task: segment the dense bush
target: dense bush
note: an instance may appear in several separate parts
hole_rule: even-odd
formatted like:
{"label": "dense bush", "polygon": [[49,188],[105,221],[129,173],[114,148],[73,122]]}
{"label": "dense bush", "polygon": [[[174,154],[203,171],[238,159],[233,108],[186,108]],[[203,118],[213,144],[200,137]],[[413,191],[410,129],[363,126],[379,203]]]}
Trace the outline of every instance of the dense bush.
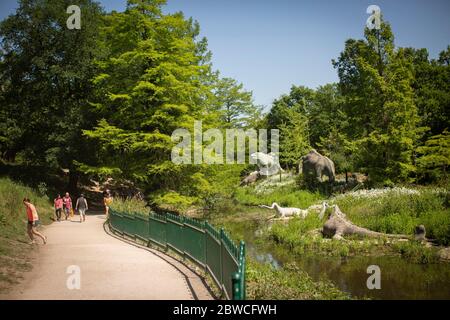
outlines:
{"label": "dense bush", "polygon": [[133,198],[114,198],[114,200],[112,204],[111,203],[111,208],[119,212],[132,214],[135,213],[145,214],[149,214],[150,210],[151,209],[147,206],[145,202],[139,199]]}

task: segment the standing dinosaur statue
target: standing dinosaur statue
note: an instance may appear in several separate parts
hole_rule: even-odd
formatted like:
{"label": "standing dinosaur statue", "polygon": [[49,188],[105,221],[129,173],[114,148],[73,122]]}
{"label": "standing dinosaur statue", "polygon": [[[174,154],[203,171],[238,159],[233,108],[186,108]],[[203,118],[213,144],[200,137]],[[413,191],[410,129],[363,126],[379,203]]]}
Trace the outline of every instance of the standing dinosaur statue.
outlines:
{"label": "standing dinosaur statue", "polygon": [[261,175],[269,176],[274,175],[278,173],[280,174],[280,180],[281,178],[281,173],[284,172],[279,163],[279,160],[275,153],[272,152],[267,154],[262,152],[255,152],[250,155],[250,158],[256,163],[259,168],[259,171]]}

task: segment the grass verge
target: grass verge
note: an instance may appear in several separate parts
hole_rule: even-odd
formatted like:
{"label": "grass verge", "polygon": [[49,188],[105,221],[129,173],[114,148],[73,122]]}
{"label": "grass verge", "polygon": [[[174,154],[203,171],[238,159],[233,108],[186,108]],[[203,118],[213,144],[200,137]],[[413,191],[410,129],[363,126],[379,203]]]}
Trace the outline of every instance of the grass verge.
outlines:
{"label": "grass verge", "polygon": [[345,300],[350,299],[349,295],[341,291],[337,288],[328,280],[313,281],[311,277],[305,272],[300,269],[294,264],[287,264],[281,269],[275,269],[268,265],[249,260],[247,268],[247,298],[258,300]]}
{"label": "grass verge", "polygon": [[0,178],[0,292],[5,292],[14,284],[18,282],[22,276],[22,272],[32,269],[31,267],[29,255],[32,245],[28,245],[29,239],[26,233],[26,225],[27,221],[25,208],[22,202],[24,197],[29,197],[32,203],[36,205],[42,224],[48,224],[53,216],[53,209],[47,197],[35,190],[20,184],[14,182],[7,178]]}

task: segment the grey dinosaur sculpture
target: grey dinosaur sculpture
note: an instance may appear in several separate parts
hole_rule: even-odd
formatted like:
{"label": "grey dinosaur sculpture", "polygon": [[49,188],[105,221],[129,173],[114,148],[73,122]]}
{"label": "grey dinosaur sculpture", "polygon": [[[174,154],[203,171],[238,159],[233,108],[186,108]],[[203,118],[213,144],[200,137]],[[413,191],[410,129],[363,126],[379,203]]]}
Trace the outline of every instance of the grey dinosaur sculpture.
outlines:
{"label": "grey dinosaur sculpture", "polygon": [[[407,235],[399,234],[388,234],[372,231],[368,229],[360,227],[356,225],[349,221],[345,214],[341,211],[337,205],[333,205],[333,210],[326,222],[323,224],[322,232],[324,236],[339,240],[343,239],[344,236],[349,235],[358,235],[367,237],[378,238],[386,237],[388,238],[411,239],[412,237]],[[419,227],[423,227],[423,231],[425,228],[422,226]]]}
{"label": "grey dinosaur sculpture", "polygon": [[251,184],[256,182],[260,176],[260,175],[259,171],[254,171],[252,172],[242,180],[240,185],[242,186]]}
{"label": "grey dinosaur sculpture", "polygon": [[302,157],[302,172],[306,180],[310,180],[315,178],[317,182],[322,182],[322,176],[327,175],[330,182],[335,182],[335,167],[333,161],[327,157],[322,155],[313,149],[306,155]]}

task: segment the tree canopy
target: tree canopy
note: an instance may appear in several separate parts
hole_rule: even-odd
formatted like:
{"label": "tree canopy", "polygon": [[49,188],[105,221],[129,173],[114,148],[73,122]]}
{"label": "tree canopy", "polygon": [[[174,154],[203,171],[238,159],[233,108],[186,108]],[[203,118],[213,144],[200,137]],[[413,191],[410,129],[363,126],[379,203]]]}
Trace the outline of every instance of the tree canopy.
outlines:
{"label": "tree canopy", "polygon": [[0,126],[0,149],[4,157],[13,161],[18,154],[27,161],[53,168],[73,168],[73,159],[81,161],[90,157],[89,144],[81,138],[81,130],[90,127],[96,122],[88,107],[88,102],[93,88],[90,80],[95,73],[95,67],[92,59],[97,53],[95,42],[102,11],[98,4],[89,0],[78,1],[84,15],[84,27],[79,30],[70,30],[66,28],[67,16],[66,11],[69,1],[60,1],[56,2],[23,0],[15,13],[0,23],[1,52],[0,57],[1,95]]}
{"label": "tree canopy", "polygon": [[252,92],[236,79],[221,77],[219,71],[213,69],[207,39],[200,37],[200,24],[179,12],[170,14],[163,13],[164,0],[128,0],[125,12],[105,12],[92,0],[78,0],[83,16],[81,30],[71,30],[66,27],[68,1],[20,0],[18,10],[0,23],[0,152],[3,160],[42,166],[51,171],[70,169],[71,185],[74,189],[79,175],[101,179],[113,178],[129,180],[142,187],[152,204],[186,208],[193,204],[212,205],[215,197],[231,193],[227,186],[239,182],[240,174],[252,170],[251,166],[233,165],[176,164],[170,160],[172,148],[177,142],[172,140],[172,132],[183,127],[193,135],[194,121],[202,121],[203,129],[217,128],[221,133],[228,129],[280,129],[280,160],[283,167],[294,168],[311,148],[315,148],[335,161],[337,172],[359,171],[368,174],[371,182],[387,184],[394,182],[433,182],[447,178],[449,158],[448,154],[450,95],[450,45],[435,59],[430,59],[426,49],[396,47],[390,24],[383,20],[380,30],[365,30],[363,39],[347,39],[341,53],[331,64],[337,71],[339,81],[313,89],[297,84],[293,85],[288,93],[276,98],[265,115],[263,106],[255,105]]}

